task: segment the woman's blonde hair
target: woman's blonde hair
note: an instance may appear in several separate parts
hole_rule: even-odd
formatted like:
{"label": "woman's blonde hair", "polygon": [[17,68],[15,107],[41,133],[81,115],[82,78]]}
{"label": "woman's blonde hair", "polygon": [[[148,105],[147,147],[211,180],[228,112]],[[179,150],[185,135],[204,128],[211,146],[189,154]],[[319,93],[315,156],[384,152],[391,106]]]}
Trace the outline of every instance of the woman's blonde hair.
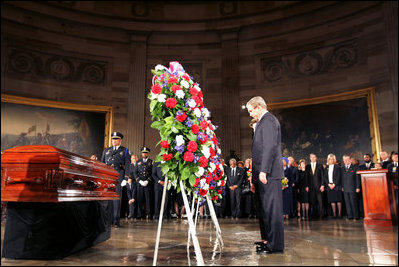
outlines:
{"label": "woman's blonde hair", "polygon": [[335,155],[333,154],[329,154],[327,157],[327,166],[329,163],[329,159],[332,158],[333,158],[334,162],[335,165],[337,161],[337,160]]}

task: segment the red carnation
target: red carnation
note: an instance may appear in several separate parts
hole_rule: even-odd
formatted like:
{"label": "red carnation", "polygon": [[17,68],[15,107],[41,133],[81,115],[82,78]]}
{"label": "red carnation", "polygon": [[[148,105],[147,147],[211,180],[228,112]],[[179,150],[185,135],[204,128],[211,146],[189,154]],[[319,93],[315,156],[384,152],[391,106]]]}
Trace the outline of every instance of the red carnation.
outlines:
{"label": "red carnation", "polygon": [[217,192],[219,193],[217,194],[221,194],[223,191],[221,187]]}
{"label": "red carnation", "polygon": [[192,131],[195,135],[196,134],[199,132],[199,126],[197,124],[193,124],[192,127]]}
{"label": "red carnation", "polygon": [[214,186],[210,186],[209,189],[212,190],[216,188]]}
{"label": "red carnation", "polygon": [[210,184],[210,183],[213,179],[211,175],[208,175],[206,178],[206,183],[209,184]]}
{"label": "red carnation", "polygon": [[203,98],[203,95],[202,91],[199,91],[198,96],[201,98]]}
{"label": "red carnation", "polygon": [[207,128],[208,124],[204,119],[203,121],[201,121],[200,125],[203,131],[204,130]]}
{"label": "red carnation", "polygon": [[174,108],[175,107],[177,103],[176,99],[172,98],[168,98],[166,101],[166,107],[170,108]]}
{"label": "red carnation", "polygon": [[173,156],[170,152],[169,154],[163,154],[163,160],[166,161],[167,161],[173,158]]}
{"label": "red carnation", "polygon": [[170,84],[173,83],[177,83],[177,79],[174,77],[172,77],[168,79],[168,83]]}
{"label": "red carnation", "polygon": [[160,94],[162,90],[162,87],[158,84],[156,84],[151,87],[151,92],[154,94]]}
{"label": "red carnation", "polygon": [[179,122],[183,122],[187,117],[187,116],[184,112],[180,115],[176,116],[176,118]]}
{"label": "red carnation", "polygon": [[186,74],[185,74],[181,77],[187,81],[189,81],[190,77]]}
{"label": "red carnation", "polygon": [[207,194],[208,190],[200,189],[199,192],[200,195],[205,196]]}
{"label": "red carnation", "polygon": [[179,90],[181,90],[181,87],[178,85],[173,85],[171,88],[171,90],[175,93]]}
{"label": "red carnation", "polygon": [[165,149],[169,148],[169,144],[168,141],[161,141],[160,144],[162,148],[167,148]]}
{"label": "red carnation", "polygon": [[[201,144],[205,144],[208,140],[208,138],[206,134],[201,132],[199,135],[199,141]],[[212,149],[211,147],[210,149]]]}
{"label": "red carnation", "polygon": [[194,154],[188,151],[186,153],[185,151],[184,157],[184,161],[191,162],[194,160]]}
{"label": "red carnation", "polygon": [[211,200],[216,201],[218,197],[216,196],[215,196],[211,198],[213,199]]}
{"label": "red carnation", "polygon": [[210,146],[210,151],[211,157],[214,157],[215,155],[215,150],[211,147]]}
{"label": "red carnation", "polygon": [[199,158],[200,167],[205,168],[208,164],[208,159],[206,157],[202,156]]}
{"label": "red carnation", "polygon": [[193,186],[194,188],[198,186],[200,181],[200,179],[198,178],[196,178],[196,181],[194,185]]}
{"label": "red carnation", "polygon": [[187,146],[187,150],[190,152],[194,152],[193,153],[197,151],[198,146],[196,142],[192,141],[189,141]]}
{"label": "red carnation", "polygon": [[221,185],[222,186],[226,185],[225,184],[225,180],[222,180]]}
{"label": "red carnation", "polygon": [[190,88],[189,92],[190,92],[191,95],[198,95],[199,91],[198,90],[194,88]]}

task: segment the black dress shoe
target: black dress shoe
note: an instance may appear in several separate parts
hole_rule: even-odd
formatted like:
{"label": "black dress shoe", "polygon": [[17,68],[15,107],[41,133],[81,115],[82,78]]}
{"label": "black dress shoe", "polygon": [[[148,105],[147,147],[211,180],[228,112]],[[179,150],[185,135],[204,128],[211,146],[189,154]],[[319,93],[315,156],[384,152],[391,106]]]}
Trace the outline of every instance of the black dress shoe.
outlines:
{"label": "black dress shoe", "polygon": [[262,245],[266,244],[262,241],[258,241],[260,242],[254,242],[254,245]]}

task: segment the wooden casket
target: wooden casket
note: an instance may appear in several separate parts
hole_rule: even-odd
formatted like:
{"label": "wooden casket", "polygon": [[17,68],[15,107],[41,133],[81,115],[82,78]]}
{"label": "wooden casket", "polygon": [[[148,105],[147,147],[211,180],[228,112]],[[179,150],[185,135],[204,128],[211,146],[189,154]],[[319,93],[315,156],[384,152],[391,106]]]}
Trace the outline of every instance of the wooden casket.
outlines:
{"label": "wooden casket", "polygon": [[28,202],[53,202],[76,201],[105,200],[110,200],[119,198],[115,190],[119,175],[113,168],[100,162],[91,160],[73,153],[50,146],[45,145],[37,146],[34,145],[30,146],[22,146],[6,150],[1,156],[1,201]]}
{"label": "wooden casket", "polygon": [[113,168],[102,163],[50,146],[22,146],[6,150],[1,156],[1,201],[7,202],[7,214],[4,235],[2,257],[18,259],[60,259],[104,241],[110,238],[113,215],[113,204],[111,200],[119,199],[119,195],[115,191],[119,175]]}

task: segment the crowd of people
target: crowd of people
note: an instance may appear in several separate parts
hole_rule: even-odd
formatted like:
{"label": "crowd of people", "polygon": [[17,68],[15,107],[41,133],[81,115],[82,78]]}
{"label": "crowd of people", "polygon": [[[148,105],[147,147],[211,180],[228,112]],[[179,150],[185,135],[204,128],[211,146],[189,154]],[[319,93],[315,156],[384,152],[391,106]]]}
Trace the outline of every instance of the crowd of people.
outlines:
{"label": "crowd of people", "polygon": [[[357,220],[364,217],[361,180],[357,170],[378,169],[385,168],[396,175],[395,184],[396,203],[397,195],[398,154],[393,151],[389,157],[387,151],[380,151],[381,161],[374,163],[370,154],[365,154],[362,163],[350,155],[342,155],[342,162],[333,154],[329,154],[326,159],[318,159],[314,153],[309,154],[309,161],[305,159],[296,160],[292,157],[283,157],[284,177],[282,181],[283,213],[284,219],[297,218],[304,220],[331,218],[344,218]],[[116,155],[126,154],[121,161],[129,165],[122,177],[120,186],[117,190],[121,197],[121,202],[114,205],[114,209],[119,209],[115,216],[115,225],[119,226],[119,218],[158,220],[160,216],[161,200],[165,180],[158,163],[149,158],[150,149],[146,147],[141,148],[141,158],[121,150],[117,147],[113,149],[122,153]],[[256,218],[258,214],[256,197],[252,185],[252,158],[242,161],[231,158],[225,166],[226,182],[226,188],[222,200],[214,204],[216,215],[221,218]],[[167,193],[165,204],[163,219],[186,218],[182,195],[172,187]],[[211,218],[207,202],[195,203],[195,208],[198,204],[198,218]],[[110,153],[105,150],[101,161],[108,164],[107,157]],[[117,140],[122,138],[112,138]],[[97,159],[93,154],[93,159]]]}

